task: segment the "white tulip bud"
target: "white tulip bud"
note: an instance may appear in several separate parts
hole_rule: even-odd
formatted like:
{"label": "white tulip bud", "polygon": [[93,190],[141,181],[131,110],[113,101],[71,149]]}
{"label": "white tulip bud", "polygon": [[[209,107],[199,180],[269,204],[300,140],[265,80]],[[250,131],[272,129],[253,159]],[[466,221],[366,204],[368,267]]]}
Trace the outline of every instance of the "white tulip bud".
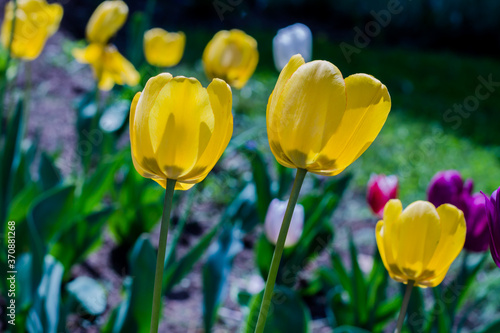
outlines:
{"label": "white tulip bud", "polygon": [[[273,199],[269,206],[266,216],[264,226],[266,236],[270,242],[276,245],[282,224],[285,213],[288,203],[287,201],[282,201],[278,199]],[[285,247],[290,247],[295,245],[299,240],[302,235],[305,215],[303,206],[298,203],[295,208],[285,242]]]}
{"label": "white tulip bud", "polygon": [[313,43],[311,30],[306,25],[299,23],[294,24],[279,30],[273,41],[273,48],[274,60],[276,68],[281,71],[293,55],[297,54],[301,54],[305,61],[306,62],[310,62],[312,55],[312,45]]}

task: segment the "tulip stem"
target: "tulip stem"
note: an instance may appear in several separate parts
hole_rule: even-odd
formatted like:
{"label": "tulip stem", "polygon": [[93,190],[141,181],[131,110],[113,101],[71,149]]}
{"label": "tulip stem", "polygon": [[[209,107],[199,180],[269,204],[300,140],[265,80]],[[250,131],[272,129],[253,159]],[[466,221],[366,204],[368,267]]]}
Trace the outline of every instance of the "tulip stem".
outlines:
{"label": "tulip stem", "polygon": [[264,330],[275,284],[280,263],[285,243],[286,238],[295,207],[297,203],[300,191],[305,177],[308,171],[304,169],[297,169],[297,171],[294,183],[283,220],[271,264],[270,269],[266,283],[264,294],[259,313],[257,324],[255,328],[255,333],[262,333]]}
{"label": "tulip stem", "polygon": [[415,281],[411,280],[409,280],[407,284],[402,304],[397,323],[397,327],[395,331],[395,333],[400,333],[402,329],[408,306],[411,295],[411,292],[413,288]]}
{"label": "tulip stem", "polygon": [[157,333],[159,326],[162,295],[162,290],[165,255],[168,234],[169,224],[176,181],[172,179],[167,179],[166,186],[166,191],[163,210],[163,213],[161,221],[160,235],[156,267],[154,287],[153,297],[152,312],[150,332],[153,333]]}

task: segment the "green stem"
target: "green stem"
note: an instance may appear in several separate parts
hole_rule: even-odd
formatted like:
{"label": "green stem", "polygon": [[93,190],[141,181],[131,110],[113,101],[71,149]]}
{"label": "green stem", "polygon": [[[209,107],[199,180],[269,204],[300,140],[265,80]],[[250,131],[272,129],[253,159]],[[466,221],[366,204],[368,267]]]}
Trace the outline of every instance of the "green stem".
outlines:
{"label": "green stem", "polygon": [[411,292],[413,288],[415,281],[411,280],[409,281],[408,281],[403,300],[402,304],[397,323],[397,327],[395,331],[395,333],[400,333],[402,329],[408,306],[411,295]]}
{"label": "green stem", "polygon": [[275,249],[266,283],[264,294],[259,313],[257,324],[255,328],[255,333],[262,333],[264,330],[275,284],[278,271],[285,243],[286,238],[295,207],[297,203],[300,191],[305,177],[308,171],[304,169],[297,169],[295,180],[285,214],[283,220]]}
{"label": "green stem", "polygon": [[180,219],[178,224],[176,228],[176,231],[167,249],[167,253],[165,263],[166,268],[173,259],[174,261],[173,255],[174,257],[175,249],[179,241],[184,229],[186,223],[191,212],[192,205],[193,205],[196,192],[198,188],[202,186],[202,184],[199,184],[193,188],[189,191],[186,204],[183,210],[184,212]]}
{"label": "green stem", "polygon": [[161,223],[160,234],[156,267],[154,287],[150,333],[157,333],[159,326],[162,295],[162,286],[164,267],[165,255],[170,217],[172,207],[173,197],[175,188],[176,180],[167,179],[166,187],[166,191],[164,203],[163,212]]}

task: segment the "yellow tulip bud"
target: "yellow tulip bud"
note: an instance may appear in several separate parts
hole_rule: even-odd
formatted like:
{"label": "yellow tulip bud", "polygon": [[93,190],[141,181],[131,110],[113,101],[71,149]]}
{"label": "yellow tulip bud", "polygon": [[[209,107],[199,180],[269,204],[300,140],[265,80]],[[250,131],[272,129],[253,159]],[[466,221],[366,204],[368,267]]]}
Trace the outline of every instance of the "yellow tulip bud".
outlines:
{"label": "yellow tulip bud", "polygon": [[392,198],[385,206],[383,220],[379,221],[376,227],[376,241],[383,262],[391,277],[398,282],[408,283],[408,281],[415,281],[415,286],[426,287],[435,287],[441,283],[448,271],[450,266],[462,249],[465,241],[466,227],[464,216],[461,210],[450,204],[443,204],[436,209],[430,202],[418,201],[411,204],[403,211],[401,201]]}
{"label": "yellow tulip bud", "polygon": [[137,93],[132,103],[130,115],[130,137],[133,163],[138,173],[147,178],[151,178],[165,188],[167,179],[176,179],[176,190],[185,190],[202,181],[213,168],[227,146],[232,135],[233,128],[232,105],[232,96],[230,87],[223,81],[215,78],[205,90],[195,78],[177,77],[173,78],[171,74],[165,73],[149,79],[142,93]]}
{"label": "yellow tulip bud", "polygon": [[286,167],[305,169],[313,173],[329,176],[337,175],[358,158],[373,142],[383,126],[391,108],[391,100],[386,87],[372,76],[364,74],[354,74],[344,80],[338,68],[328,61],[313,61],[306,64],[300,55],[294,55],[281,72],[267,105],[267,131],[271,150],[279,163]]}
{"label": "yellow tulip bud", "polygon": [[[17,0],[17,6],[14,33],[11,46],[11,56],[25,60],[33,60],[37,58],[43,49],[48,38],[54,34],[58,28],[63,15],[63,8],[58,4],[49,4],[44,0]],[[5,17],[2,24],[1,35],[1,40],[4,47],[8,48],[11,42],[12,24],[14,16],[14,3],[11,1],[5,5]]]}
{"label": "yellow tulip bud", "polygon": [[160,28],[155,28],[145,32],[144,37],[144,51],[145,57],[148,63],[154,66],[163,67],[171,67],[177,65],[180,61],[183,55],[186,39],[184,32],[170,33]]}
{"label": "yellow tulip bud", "polygon": [[96,9],[89,20],[86,29],[87,40],[91,43],[107,44],[110,38],[115,35],[118,30],[123,26],[127,18],[129,9],[125,2],[121,1],[103,1]]}
{"label": "yellow tulip bud", "polygon": [[207,45],[204,51],[202,59],[206,75],[210,78],[219,78],[224,80],[237,89],[241,89],[247,82],[254,72],[258,62],[259,55],[256,40],[242,31],[234,29],[230,31],[219,31]]}
{"label": "yellow tulip bud", "polygon": [[83,49],[73,49],[73,55],[79,63],[89,64],[92,68],[100,90],[109,90],[113,88],[114,84],[136,86],[140,80],[140,75],[132,64],[125,58],[121,55],[114,45],[104,45],[95,43],[89,45]]}

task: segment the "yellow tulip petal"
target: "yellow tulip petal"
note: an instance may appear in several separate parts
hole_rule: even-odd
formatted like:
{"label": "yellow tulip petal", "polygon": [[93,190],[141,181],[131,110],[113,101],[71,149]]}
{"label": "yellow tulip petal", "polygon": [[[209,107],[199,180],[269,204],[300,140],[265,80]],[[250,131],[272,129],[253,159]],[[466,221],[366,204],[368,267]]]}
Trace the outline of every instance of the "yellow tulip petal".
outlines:
{"label": "yellow tulip petal", "polygon": [[150,112],[149,129],[153,150],[163,172],[168,178],[179,179],[190,172],[207,147],[214,129],[214,116],[210,105],[208,93],[195,78],[175,77],[162,88]]}
{"label": "yellow tulip petal", "polygon": [[154,66],[163,67],[169,67],[177,65],[180,61],[183,55],[185,46],[186,38],[184,32],[174,33],[170,33],[160,28],[154,28],[146,32],[144,36],[144,51],[145,57],[148,63]]}
{"label": "yellow tulip petal", "polygon": [[234,29],[230,31],[218,31],[207,45],[203,53],[202,59],[206,75],[210,78],[219,78],[224,80],[235,88],[240,89],[245,85],[254,72],[257,65],[259,56],[257,48],[257,41],[240,30]]}
{"label": "yellow tulip petal", "polygon": [[157,175],[161,178],[166,178],[166,176],[160,168],[156,159],[151,140],[150,129],[149,125],[151,116],[151,111],[153,108],[160,92],[167,83],[173,78],[171,74],[167,73],[163,73],[148,80],[143,92],[140,96],[136,103],[132,103],[132,108],[135,104],[136,107],[134,111],[131,109],[130,121],[134,121],[131,125],[131,146],[133,154],[140,165],[151,174]]}
{"label": "yellow tulip petal", "polygon": [[89,20],[86,29],[87,40],[92,43],[106,44],[113,35],[122,27],[126,20],[128,15],[128,7],[124,1],[103,1],[96,9]]}
{"label": "yellow tulip petal", "polygon": [[463,212],[454,206],[449,204],[443,204],[437,208],[437,213],[439,214],[441,225],[441,234],[438,246],[433,257],[431,262],[428,265],[428,270],[437,272],[436,275],[446,274],[448,268],[461,251],[464,245],[466,234],[466,224]]}
{"label": "yellow tulip petal", "polygon": [[233,129],[232,104],[232,96],[231,89],[227,83],[219,79],[214,79],[207,88],[211,106],[214,116],[214,130],[207,147],[197,162],[195,167],[189,173],[182,177],[183,181],[189,183],[196,183],[203,180],[213,168],[216,163],[219,159],[226,148],[231,138]]}
{"label": "yellow tulip petal", "polygon": [[45,0],[25,0],[17,2],[16,19],[15,21],[14,34],[11,45],[12,22],[14,17],[12,1],[8,2],[5,8],[5,16],[2,24],[1,41],[5,48],[11,47],[11,53],[13,57],[22,59],[27,61],[36,59],[43,49],[48,38],[56,32],[59,26],[63,13],[63,8],[58,4],[49,5]]}
{"label": "yellow tulip petal", "polygon": [[419,281],[415,284],[416,286],[425,287],[435,287],[440,284],[444,279],[450,267],[451,266],[444,266],[442,269],[442,273],[438,275],[436,275],[429,279],[421,281]]}
{"label": "yellow tulip petal", "polygon": [[121,55],[115,47],[109,47],[107,52],[109,58],[106,59],[105,69],[109,71],[113,78],[116,83],[121,85],[126,84],[132,86],[134,86],[138,84],[140,80],[140,75],[133,65],[124,57]]}
{"label": "yellow tulip petal", "polygon": [[383,235],[381,245],[384,245],[382,250],[379,245],[379,251],[385,254],[388,269],[391,273],[391,277],[395,279],[401,279],[404,274],[402,272],[399,268],[396,261],[396,256],[399,250],[400,244],[398,236],[400,224],[398,222],[403,209],[402,206],[401,201],[397,199],[392,199],[385,205],[383,218],[384,224],[380,234]]}
{"label": "yellow tulip petal", "polygon": [[296,167],[310,170],[309,165],[315,162],[318,155],[340,124],[346,105],[345,85],[342,75],[336,66],[326,61],[313,61],[299,67],[286,83],[282,92],[277,98],[277,103],[274,112],[278,122],[276,126],[281,147],[288,158]]}
{"label": "yellow tulip petal", "polygon": [[330,175],[334,175],[338,174],[355,161],[371,144],[377,136],[385,123],[391,107],[391,100],[386,87],[379,81],[370,75],[362,74],[357,74],[349,76],[345,80],[346,91],[347,97],[347,108],[338,129],[332,137],[321,153],[320,160],[320,164],[328,165],[329,161],[334,161],[333,166],[331,170],[325,170],[320,174]]}
{"label": "yellow tulip petal", "polygon": [[132,64],[124,57],[118,51],[115,46],[111,45],[104,46],[104,45],[94,43],[89,45],[84,49],[74,49],[72,52],[75,59],[81,63],[83,63],[91,65],[95,77],[98,82],[99,89],[104,90],[109,90],[113,87],[115,83],[121,85],[126,84],[132,86],[134,86],[138,84],[140,80],[140,75]]}
{"label": "yellow tulip petal", "polygon": [[76,60],[81,63],[86,64],[93,64],[97,63],[102,56],[103,56],[104,48],[102,45],[98,44],[89,44],[86,48],[80,49],[77,48],[72,50],[72,53]]}
{"label": "yellow tulip petal", "polygon": [[416,201],[408,206],[402,213],[398,221],[399,228],[397,238],[400,245],[398,251],[395,255],[395,260],[403,273],[415,280],[419,277],[428,265],[432,258],[438,245],[440,239],[441,231],[439,216],[435,208],[431,203],[422,201]]}
{"label": "yellow tulip petal", "polygon": [[268,139],[272,153],[273,153],[279,163],[286,167],[294,168],[295,167],[283,151],[280,142],[277,130],[280,120],[281,113],[276,109],[276,106],[278,98],[281,94],[286,84],[294,72],[301,66],[305,64],[303,57],[299,54],[298,54],[291,57],[291,58],[280,74],[275,87],[269,98],[266,113],[267,127]]}

